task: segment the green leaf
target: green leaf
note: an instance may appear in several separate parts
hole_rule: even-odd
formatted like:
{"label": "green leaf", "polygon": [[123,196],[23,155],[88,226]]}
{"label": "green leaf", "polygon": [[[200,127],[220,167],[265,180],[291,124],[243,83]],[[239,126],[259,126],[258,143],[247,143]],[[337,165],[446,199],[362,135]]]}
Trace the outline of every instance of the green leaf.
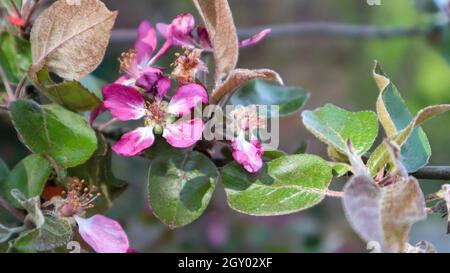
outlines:
{"label": "green leaf", "polygon": [[92,110],[100,105],[100,100],[96,95],[92,93],[79,82],[75,81],[67,81],[60,83],[55,83],[51,78],[48,70],[45,68],[37,73],[37,79],[31,78],[38,89],[53,101],[71,110],[80,112]]}
{"label": "green leaf", "polygon": [[26,76],[26,73],[31,63],[31,47],[29,42],[20,38],[19,38],[8,32],[4,31],[5,32],[0,33],[0,64],[2,68],[3,68],[8,79],[11,83],[16,84],[20,81],[22,77]]}
{"label": "green leaf", "polygon": [[263,157],[269,160],[272,160],[280,157],[288,155],[283,151],[279,150],[266,150],[268,151],[264,151]]}
{"label": "green leaf", "polygon": [[[446,112],[450,110],[450,104],[445,104],[441,105],[430,106],[422,109],[410,123],[407,127],[395,135],[389,137],[389,141],[393,141],[400,146],[404,145],[407,140],[414,131],[419,126],[426,121],[436,116]],[[385,142],[384,142],[378,146],[371,155],[367,163],[367,167],[369,172],[372,176],[376,175],[388,162],[390,160],[390,156],[389,151]]]}
{"label": "green leaf", "polygon": [[9,175],[10,171],[8,167],[5,162],[1,159],[0,160],[0,187],[7,178]]}
{"label": "green leaf", "polygon": [[241,87],[231,98],[231,103],[235,105],[241,105],[246,106],[255,104],[256,105],[266,105],[269,107],[272,105],[279,105],[279,116],[286,116],[295,112],[301,108],[309,98],[309,93],[301,88],[280,86],[270,84],[262,80],[253,80]]}
{"label": "green leaf", "polygon": [[[413,116],[407,107],[397,88],[384,73],[380,65],[377,62],[374,71],[374,77],[380,89],[380,94],[377,101],[377,111],[380,121],[384,128],[388,137],[393,137],[408,126],[413,119]],[[427,164],[431,155],[431,149],[426,135],[421,127],[417,127],[411,134],[408,139],[403,145],[401,151],[401,155],[403,159],[403,163],[408,172],[414,172]]]}
{"label": "green leaf", "polygon": [[13,123],[23,142],[31,151],[51,157],[60,167],[65,168],[77,166],[87,161],[95,151],[97,147],[97,140],[95,132],[82,117],[56,104],[41,106],[34,102],[29,100],[19,100],[10,104],[9,108]]}
{"label": "green leaf", "polygon": [[357,155],[361,155],[368,151],[376,139],[378,132],[378,122],[375,113],[370,111],[354,112],[347,111],[331,104],[327,104],[321,108],[319,108],[314,111],[304,111],[302,114],[304,124],[309,131],[322,141],[331,146],[341,153],[346,155],[347,144],[347,140],[351,139]]}
{"label": "green leaf", "polygon": [[20,205],[11,194],[11,189],[18,189],[24,194],[26,198],[31,198],[36,196],[40,196],[49,177],[52,171],[52,168],[49,162],[42,155],[33,154],[20,161],[13,169],[5,182],[0,184],[0,188],[2,195],[16,207],[20,207]]}
{"label": "green leaf", "polygon": [[204,155],[196,151],[170,150],[153,160],[149,172],[149,182],[148,186],[149,198],[149,202],[156,217],[171,228],[177,228],[189,224],[201,216],[208,205],[218,179],[218,173],[214,164]]}
{"label": "green leaf", "polygon": [[103,213],[112,206],[112,201],[126,190],[127,186],[126,182],[116,178],[113,173],[111,166],[111,148],[102,134],[97,132],[98,148],[92,157],[85,163],[74,168],[68,169],[68,176],[75,176],[86,181],[90,185],[95,185],[96,187],[102,195],[96,200],[94,209],[88,210],[91,212],[93,211]]}
{"label": "green leaf", "polygon": [[229,164],[224,167],[221,173],[227,196],[229,206],[235,210],[245,214],[260,216],[284,215],[307,209],[321,202],[324,197],[332,178],[332,174],[331,169],[327,162],[317,156],[302,154],[304,155],[293,155],[281,157],[266,163],[263,169],[258,174],[251,174],[245,171],[243,167],[234,162]]}
{"label": "green leaf", "polygon": [[58,247],[64,246],[71,240],[72,236],[72,230],[71,226],[67,221],[63,219],[57,218],[50,214],[45,214],[45,223],[41,228],[37,228],[24,233],[16,239],[14,241],[12,247],[16,250],[20,252],[28,252],[26,253],[40,252],[52,250]]}
{"label": "green leaf", "polygon": [[351,166],[345,163],[335,162],[329,162],[330,167],[331,165],[333,176],[336,177],[341,177],[345,175],[349,172],[351,171]]}

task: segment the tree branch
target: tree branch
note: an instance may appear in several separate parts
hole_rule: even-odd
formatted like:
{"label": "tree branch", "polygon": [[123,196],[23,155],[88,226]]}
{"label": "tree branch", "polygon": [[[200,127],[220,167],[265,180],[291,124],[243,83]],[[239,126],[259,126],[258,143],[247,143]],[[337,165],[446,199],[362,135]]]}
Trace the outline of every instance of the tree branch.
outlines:
{"label": "tree branch", "polygon": [[[278,25],[271,25],[247,28],[240,28],[238,34],[240,38],[247,38],[259,32],[263,29],[269,28],[273,30],[267,38],[270,39],[290,37],[310,37],[333,38],[362,39],[367,39],[371,38],[384,39],[406,37],[426,35],[429,29],[417,27],[383,27],[368,25],[357,25],[333,22],[303,22],[301,23],[293,23]],[[132,42],[136,37],[136,31],[133,29],[119,29],[113,31],[111,38],[112,42]]]}
{"label": "tree branch", "polygon": [[416,172],[412,174],[415,177],[419,179],[441,180],[450,180],[450,166],[427,166],[422,168]]}
{"label": "tree branch", "polygon": [[[419,179],[440,180],[449,180],[450,182],[450,166],[427,166],[420,168],[417,172],[410,174]],[[115,141],[119,140],[121,136],[124,132],[120,129],[116,129],[114,130],[102,132],[104,134],[105,138]]]}

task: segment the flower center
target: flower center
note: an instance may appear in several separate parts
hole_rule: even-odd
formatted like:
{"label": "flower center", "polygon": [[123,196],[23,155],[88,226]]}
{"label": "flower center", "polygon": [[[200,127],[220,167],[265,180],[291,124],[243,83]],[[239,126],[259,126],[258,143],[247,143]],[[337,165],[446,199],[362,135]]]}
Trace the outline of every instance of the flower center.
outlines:
{"label": "flower center", "polygon": [[170,65],[175,68],[172,72],[172,76],[177,79],[180,84],[185,84],[190,83],[195,81],[196,75],[199,71],[208,71],[206,66],[201,59],[202,50],[198,49],[191,50],[185,49],[184,56],[178,53],[174,53],[177,58],[175,62]]}
{"label": "flower center", "polygon": [[145,125],[148,126],[164,125],[166,121],[167,115],[166,110],[167,112],[168,103],[164,101],[156,100],[152,100],[154,101],[146,101],[146,110]]}
{"label": "flower center", "polygon": [[61,215],[65,217],[71,217],[75,215],[83,216],[87,209],[94,208],[93,201],[98,198],[102,194],[98,193],[95,193],[96,189],[96,185],[87,188],[85,180],[81,180],[76,177],[69,177],[68,180],[67,193],[63,191],[62,194],[63,199],[62,204],[59,208]]}

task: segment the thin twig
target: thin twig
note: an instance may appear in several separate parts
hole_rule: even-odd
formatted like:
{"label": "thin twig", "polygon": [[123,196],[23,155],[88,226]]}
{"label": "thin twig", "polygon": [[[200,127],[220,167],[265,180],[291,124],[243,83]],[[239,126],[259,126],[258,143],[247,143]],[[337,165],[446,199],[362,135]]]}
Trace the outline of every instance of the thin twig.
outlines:
{"label": "thin twig", "polygon": [[112,125],[118,122],[119,120],[116,118],[114,118],[110,120],[99,127],[98,130],[101,132],[103,132]]}
{"label": "thin twig", "polygon": [[14,101],[15,99],[15,97],[13,91],[6,75],[6,74],[1,66],[0,67],[0,76],[2,80],[3,84],[5,87],[6,91],[8,95],[8,98],[9,102]]}
{"label": "thin twig", "polygon": [[441,180],[450,180],[450,166],[427,166],[422,168],[416,172],[412,174],[415,177],[419,179]]}
{"label": "thin twig", "polygon": [[10,2],[15,11],[17,15],[17,16],[21,17],[22,16],[20,11],[15,2],[13,1],[15,0],[11,0],[8,2]]}
{"label": "thin twig", "polygon": [[[344,23],[332,22],[305,22],[262,26],[246,28],[240,28],[238,34],[240,38],[247,38],[264,29],[269,28],[273,31],[266,38],[270,39],[290,37],[310,37],[333,38],[362,39],[386,39],[406,37],[421,36],[428,33],[428,29],[414,26],[410,27],[399,26],[391,27],[384,27],[369,25],[356,25]],[[111,38],[112,42],[130,42],[137,38],[135,29],[119,29],[113,31]]]}
{"label": "thin twig", "polygon": [[26,216],[25,213],[24,213],[13,206],[6,200],[1,196],[0,197],[0,205],[13,215],[16,219],[22,222],[24,222],[25,216]]}

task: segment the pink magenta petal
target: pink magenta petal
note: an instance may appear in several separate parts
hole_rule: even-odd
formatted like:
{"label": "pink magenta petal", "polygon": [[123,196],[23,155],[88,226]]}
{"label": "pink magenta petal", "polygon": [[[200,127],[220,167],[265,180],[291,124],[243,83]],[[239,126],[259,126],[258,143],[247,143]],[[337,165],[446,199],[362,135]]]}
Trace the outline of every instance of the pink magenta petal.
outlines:
{"label": "pink magenta petal", "polygon": [[136,86],[143,88],[144,90],[148,92],[153,91],[158,81],[162,76],[163,72],[159,69],[151,67],[147,67],[146,69],[142,71],[141,75],[136,81]]}
{"label": "pink magenta petal", "polygon": [[199,40],[200,45],[204,50],[209,51],[213,51],[212,45],[207,31],[205,27],[197,27],[197,33]]}
{"label": "pink magenta petal", "polygon": [[167,141],[170,145],[176,148],[186,148],[191,146],[201,139],[204,128],[204,124],[202,119],[198,118],[186,121],[181,120],[171,124],[166,125],[164,129],[163,136]]}
{"label": "pink magenta petal", "polygon": [[165,38],[167,38],[167,30],[169,25],[164,23],[157,23],[156,26],[157,29],[160,34]]}
{"label": "pink magenta petal", "polygon": [[264,29],[264,30],[257,34],[251,37],[240,42],[239,45],[241,47],[246,47],[254,45],[258,43],[266,37],[271,31],[271,29]]}
{"label": "pink magenta petal", "polygon": [[172,37],[181,40],[185,40],[191,33],[194,29],[195,25],[195,20],[192,14],[186,13],[181,13],[174,19],[168,27],[167,30],[167,38],[171,38]]}
{"label": "pink magenta petal", "polygon": [[137,39],[135,43],[135,47],[137,55],[137,62],[140,64],[149,60],[151,56],[157,45],[157,37],[156,32],[152,26],[146,21],[142,21],[138,28],[138,35]]}
{"label": "pink magenta petal", "polygon": [[171,85],[171,80],[166,77],[162,76],[158,81],[156,85],[158,96],[162,98],[165,96],[170,89]]}
{"label": "pink magenta petal", "polygon": [[242,131],[238,136],[238,137],[232,140],[233,156],[236,162],[244,166],[247,171],[251,173],[255,173],[259,171],[263,165],[262,157],[263,151],[260,143],[257,139],[252,137],[251,143],[245,139],[245,133]]}
{"label": "pink magenta petal", "polygon": [[104,99],[103,105],[110,111],[111,115],[121,120],[135,120],[139,119],[143,117],[145,113],[145,103],[143,95],[138,91],[132,87],[122,85],[118,84],[110,84],[105,86],[102,91]]}
{"label": "pink magenta petal", "polygon": [[135,156],[141,154],[144,150],[148,148],[153,144],[155,139],[152,126],[148,126],[144,127],[140,127],[123,135],[121,138],[112,148],[117,154],[124,156]]}
{"label": "pink magenta petal", "polygon": [[120,224],[116,221],[98,214],[92,217],[87,219],[76,216],[74,217],[79,227],[79,232],[82,238],[98,253],[126,253],[129,248],[129,242],[126,234]]}
{"label": "pink magenta petal", "polygon": [[201,85],[192,83],[188,84],[182,86],[178,88],[174,95],[171,99],[168,108],[168,113],[176,115],[185,115],[190,113],[191,109],[195,107],[199,102],[207,104],[208,100],[208,95],[206,89]]}

